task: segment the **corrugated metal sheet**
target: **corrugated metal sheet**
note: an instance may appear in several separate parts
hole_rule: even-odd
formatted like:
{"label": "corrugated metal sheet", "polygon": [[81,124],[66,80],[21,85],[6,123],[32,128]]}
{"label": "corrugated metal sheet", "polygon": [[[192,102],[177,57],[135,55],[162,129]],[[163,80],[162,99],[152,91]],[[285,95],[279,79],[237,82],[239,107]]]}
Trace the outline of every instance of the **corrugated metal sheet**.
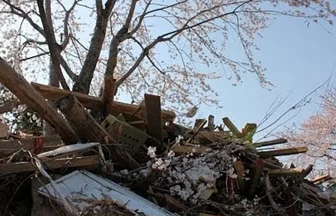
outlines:
{"label": "corrugated metal sheet", "polygon": [[[113,200],[120,205],[122,205],[132,212],[137,213],[143,213],[149,216],[168,216],[177,215],[157,206],[151,202],[134,193],[128,189],[119,185],[112,181],[93,174],[87,171],[75,171],[57,180],[56,181],[58,188],[69,203],[81,210],[90,205],[84,201],[88,199],[109,199]],[[49,198],[57,200],[57,196],[53,188],[50,184],[48,184],[39,188],[39,192]]]}

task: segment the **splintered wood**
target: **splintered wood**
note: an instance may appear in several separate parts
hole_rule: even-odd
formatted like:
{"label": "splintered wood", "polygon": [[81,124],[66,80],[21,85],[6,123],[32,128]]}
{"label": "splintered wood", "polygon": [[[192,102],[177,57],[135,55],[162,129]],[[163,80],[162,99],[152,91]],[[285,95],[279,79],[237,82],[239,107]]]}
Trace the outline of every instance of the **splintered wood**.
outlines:
{"label": "splintered wood", "polygon": [[36,111],[41,115],[41,117],[50,123],[55,129],[62,138],[64,142],[69,143],[75,143],[78,141],[77,137],[75,133],[67,121],[65,121],[59,113],[48,103],[45,100],[26,80],[11,67],[0,57],[0,82],[6,87],[14,94],[18,97],[21,102],[26,104],[27,106]]}
{"label": "splintered wood", "polygon": [[[161,109],[160,96],[145,94],[143,102],[137,105],[115,101],[116,81],[112,76],[105,77],[102,97],[95,97],[50,86],[34,83],[29,83],[0,57],[0,82],[19,98],[0,106],[0,113],[9,111],[20,104],[24,104],[36,112],[56,130],[57,136],[47,136],[18,137],[11,134],[7,125],[0,121],[0,175],[40,172],[47,175],[48,170],[59,173],[75,169],[92,169],[109,177],[114,178],[147,197],[157,204],[177,213],[188,215],[246,215],[267,215],[272,214],[305,215],[302,206],[312,206],[324,213],[331,213],[330,202],[322,196],[322,190],[317,186],[331,179],[329,175],[318,176],[310,182],[306,179],[313,169],[313,164],[303,168],[293,166],[284,167],[278,157],[306,153],[307,147],[286,147],[287,140],[283,138],[259,142],[252,141],[259,125],[248,122],[241,131],[228,117],[222,118],[222,124],[217,126],[213,114],[203,119],[196,119],[194,127],[190,128],[174,123],[175,112]],[[57,109],[49,104],[50,100],[57,104]]]}
{"label": "splintered wood", "polygon": [[[50,86],[40,84],[36,83],[31,83],[32,86],[44,97],[49,100],[51,100],[55,101],[64,96],[70,93],[74,95],[83,105],[85,107],[91,109],[101,109],[103,108],[103,104],[101,98],[95,97],[80,93],[77,92],[73,92],[65,90]],[[123,113],[127,115],[132,115],[138,108],[138,106],[121,102],[115,101],[114,100],[112,108],[111,106],[112,112],[111,114],[114,114]],[[162,119],[166,121],[173,120],[176,116],[174,112],[170,111],[162,110]]]}

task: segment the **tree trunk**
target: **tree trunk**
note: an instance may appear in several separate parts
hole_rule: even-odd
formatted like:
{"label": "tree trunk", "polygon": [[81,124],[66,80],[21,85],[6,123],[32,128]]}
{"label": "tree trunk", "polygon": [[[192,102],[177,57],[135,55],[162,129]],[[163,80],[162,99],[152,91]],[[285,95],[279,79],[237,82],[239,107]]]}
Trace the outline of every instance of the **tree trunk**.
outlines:
{"label": "tree trunk", "polygon": [[[50,86],[59,87],[59,81],[56,73],[55,72],[52,61],[50,58],[50,62],[49,71],[50,69],[49,76],[49,84]],[[55,134],[55,130],[53,128],[48,122],[44,120],[43,123],[44,121],[43,127],[43,131],[45,135],[50,136]],[[52,107],[56,108],[56,107],[53,101],[49,101],[49,103]]]}
{"label": "tree trunk", "polygon": [[116,1],[109,0],[105,4],[105,9],[97,6],[97,18],[94,33],[91,40],[90,46],[81,71],[78,77],[78,80],[74,83],[73,87],[73,91],[75,91],[87,94],[89,93],[91,83],[96,66],[100,55],[103,43],[105,38],[107,25],[111,13]]}

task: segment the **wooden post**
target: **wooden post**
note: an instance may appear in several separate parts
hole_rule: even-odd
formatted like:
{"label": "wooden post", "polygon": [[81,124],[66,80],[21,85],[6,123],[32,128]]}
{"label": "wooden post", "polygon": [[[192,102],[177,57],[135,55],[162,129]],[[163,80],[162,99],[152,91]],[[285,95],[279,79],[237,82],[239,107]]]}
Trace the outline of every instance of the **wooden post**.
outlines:
{"label": "wooden post", "polygon": [[257,159],[255,164],[255,168],[253,176],[251,180],[250,188],[249,193],[248,192],[249,197],[253,197],[254,194],[257,186],[260,179],[260,177],[262,172],[263,166],[264,168],[264,163],[262,159]]}
{"label": "wooden post", "polygon": [[308,151],[308,148],[306,147],[293,147],[295,148],[280,149],[276,150],[266,151],[258,152],[258,154],[259,156],[264,158],[276,156],[282,156],[295,154],[304,153]]}
{"label": "wooden post", "polygon": [[161,115],[161,109],[160,96],[145,94],[144,99],[145,97],[145,104],[146,110],[145,108],[146,115],[148,135],[149,135],[159,142],[159,149],[163,148],[162,144],[163,140],[162,128]]}
{"label": "wooden post", "polygon": [[105,130],[101,125],[97,123],[91,115],[87,112],[82,104],[72,94],[68,94],[60,99],[56,103],[59,108],[64,114],[69,122],[73,126],[79,137],[82,141],[87,142],[85,141],[99,142],[103,144],[107,141],[118,145],[111,145],[109,148],[114,151],[113,155],[114,159],[116,159],[118,163],[123,163],[128,165],[133,168],[137,168],[139,166],[137,162],[119,145],[117,143]]}
{"label": "wooden post", "polygon": [[244,176],[245,169],[242,161],[239,160],[234,163],[234,169],[236,170],[237,176],[239,187],[240,190],[244,190],[245,186],[245,183],[243,178]]}
{"label": "wooden post", "polygon": [[215,128],[215,120],[213,115],[209,115],[208,118],[208,124],[207,128],[209,131],[213,131]]}
{"label": "wooden post", "polygon": [[104,106],[104,112],[106,116],[109,114],[113,112],[113,104],[116,85],[116,79],[113,78],[113,76],[106,76],[104,80],[104,86],[103,99],[102,99]]}
{"label": "wooden post", "polygon": [[20,101],[25,104],[30,108],[38,112],[40,116],[50,124],[55,129],[62,139],[66,144],[72,144],[77,142],[78,140],[76,135],[71,127],[53,107],[45,101],[45,100],[26,80],[11,67],[0,57],[0,82],[19,98]]}

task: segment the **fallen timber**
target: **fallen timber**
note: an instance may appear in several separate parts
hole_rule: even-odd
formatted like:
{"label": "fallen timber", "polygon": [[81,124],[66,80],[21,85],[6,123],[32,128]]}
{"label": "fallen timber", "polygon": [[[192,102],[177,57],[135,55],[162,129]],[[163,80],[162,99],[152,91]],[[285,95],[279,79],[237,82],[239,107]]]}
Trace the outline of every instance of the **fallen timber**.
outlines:
{"label": "fallen timber", "polygon": [[[103,102],[102,98],[90,96],[88,95],[76,92],[73,92],[46,85],[35,83],[34,82],[30,84],[44,97],[49,100],[55,101],[64,96],[70,93],[74,95],[83,105],[85,107],[91,109],[103,109]],[[139,107],[138,105],[134,105],[116,101],[113,101],[113,105],[109,109],[112,113],[110,114],[117,114],[122,113],[127,115],[131,115],[136,112]],[[174,112],[170,111],[162,110],[162,120],[167,121],[173,121],[176,116]],[[136,115],[142,116],[142,112]]]}
{"label": "fallen timber", "polygon": [[77,136],[69,124],[62,117],[37,91],[19,74],[11,67],[0,57],[0,82],[19,98],[21,102],[25,104],[32,109],[38,112],[44,120],[45,120],[54,127],[58,134],[62,137],[63,141],[69,144],[71,143],[75,143],[78,141]]}
{"label": "fallen timber", "polygon": [[[72,206],[74,211],[85,210],[79,198],[87,201],[86,206],[96,211],[105,209],[105,213],[101,211],[95,215],[116,215],[121,208],[130,215],[186,215],[204,216],[227,215],[317,215],[321,213],[335,215],[334,197],[327,198],[318,185],[333,179],[327,174],[309,181],[306,177],[314,170],[312,165],[302,168],[293,166],[289,168],[284,166],[277,157],[286,155],[303,154],[309,150],[305,146],[293,148],[284,146],[288,140],[280,139],[254,143],[252,139],[258,125],[249,123],[240,131],[227,116],[221,119],[227,128],[215,125],[214,116],[210,115],[207,119],[197,119],[194,128],[189,128],[173,123],[175,115],[172,111],[161,110],[160,97],[145,94],[143,104],[135,105],[114,101],[115,81],[112,77],[105,77],[105,90],[102,97],[95,97],[35,83],[30,84],[2,61],[0,67],[0,82],[17,95],[19,101],[40,114],[45,120],[58,123],[53,125],[63,142],[57,137],[24,137],[4,136],[0,143],[0,195],[3,202],[10,204],[3,207],[0,201],[0,211],[4,208],[12,215],[30,215],[30,213],[12,214],[13,206],[24,205],[22,201],[11,204],[16,198],[3,196],[7,194],[11,195],[20,189],[20,179],[25,179],[29,175],[26,186],[40,180],[41,174],[48,179],[38,190],[33,187],[26,197],[29,203],[33,202],[35,215],[42,209],[49,209],[41,215],[52,215],[53,208],[47,208],[41,197],[57,204],[60,210]],[[100,110],[106,118],[102,121],[94,118],[86,108]],[[49,107],[42,109],[47,100],[53,100],[65,118],[58,114],[56,108]],[[7,111],[17,103],[5,105],[2,110]],[[50,173],[59,175],[60,179],[54,180]],[[141,214],[136,206],[146,206]],[[135,195],[131,189],[147,199]],[[56,120],[49,115],[57,113]],[[15,82],[24,84],[19,86],[14,86]],[[99,196],[92,197],[92,191]],[[269,149],[273,144],[278,147]],[[9,69],[10,74],[3,74]],[[153,214],[148,209],[159,213]],[[82,169],[91,170],[93,174]],[[10,137],[15,140],[5,140]]]}

